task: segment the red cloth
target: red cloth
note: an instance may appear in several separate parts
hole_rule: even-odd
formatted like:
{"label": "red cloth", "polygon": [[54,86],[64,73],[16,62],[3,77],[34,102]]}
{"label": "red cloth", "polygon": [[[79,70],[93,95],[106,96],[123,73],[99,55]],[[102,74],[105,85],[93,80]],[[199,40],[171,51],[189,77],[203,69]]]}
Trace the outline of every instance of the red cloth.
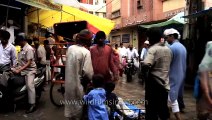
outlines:
{"label": "red cloth", "polygon": [[87,27],[91,32],[95,34],[99,31],[101,31],[99,29],[92,25],[87,22]]}
{"label": "red cloth", "polygon": [[123,69],[120,63],[120,60],[119,55],[117,51],[113,50],[113,54],[112,57],[113,55],[113,60],[117,70],[119,74],[119,76],[123,77],[122,76],[123,72]]}
{"label": "red cloth", "polygon": [[111,56],[113,56],[113,60],[117,70],[117,72],[120,68],[120,63],[119,54],[115,51],[113,51],[113,55]]}
{"label": "red cloth", "polygon": [[90,49],[92,62],[94,73],[95,74],[102,74],[104,76],[105,80],[105,82],[107,82],[112,81],[111,77],[110,70],[114,73],[112,74],[117,74],[118,72],[116,67],[114,63],[114,61],[112,55],[112,48],[106,45],[102,48],[97,47],[97,46],[98,45],[94,46]]}

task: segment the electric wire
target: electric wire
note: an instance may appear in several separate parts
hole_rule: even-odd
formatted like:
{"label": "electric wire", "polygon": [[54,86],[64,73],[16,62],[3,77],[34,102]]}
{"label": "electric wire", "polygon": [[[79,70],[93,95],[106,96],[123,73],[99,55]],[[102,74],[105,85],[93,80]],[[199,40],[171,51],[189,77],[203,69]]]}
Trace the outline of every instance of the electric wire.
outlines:
{"label": "electric wire", "polygon": [[112,0],[105,5],[95,11],[96,12],[97,12],[108,5],[114,1],[115,0]]}

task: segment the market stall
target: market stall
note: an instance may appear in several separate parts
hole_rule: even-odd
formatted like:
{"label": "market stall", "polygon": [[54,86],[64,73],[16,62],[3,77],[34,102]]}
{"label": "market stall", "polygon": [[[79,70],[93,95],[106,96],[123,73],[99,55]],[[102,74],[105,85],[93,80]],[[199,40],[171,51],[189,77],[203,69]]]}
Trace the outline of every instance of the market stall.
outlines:
{"label": "market stall", "polygon": [[62,6],[62,10],[61,11],[49,10],[42,10],[44,9],[39,10],[39,17],[37,13],[38,12],[33,12],[29,14],[28,15],[28,19],[30,23],[37,23],[39,20],[39,24],[40,24],[44,27],[51,27],[56,23],[64,22],[79,21],[86,21],[91,25],[99,30],[101,30],[105,32],[107,34],[109,34],[112,29],[114,28],[115,24],[114,22],[105,18],[102,18],[92,14],[82,11],[79,9],[73,7],[67,6]]}

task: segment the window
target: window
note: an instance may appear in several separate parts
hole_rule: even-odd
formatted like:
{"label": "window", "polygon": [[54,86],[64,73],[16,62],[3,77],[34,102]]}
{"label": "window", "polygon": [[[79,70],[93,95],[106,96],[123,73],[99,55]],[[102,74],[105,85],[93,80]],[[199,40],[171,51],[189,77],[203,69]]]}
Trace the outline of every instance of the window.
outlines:
{"label": "window", "polygon": [[121,36],[119,35],[115,36],[112,36],[111,44],[112,43],[120,43],[121,39]]}
{"label": "window", "polygon": [[130,41],[130,34],[123,34],[122,37],[122,43],[129,43]]}
{"label": "window", "polygon": [[112,18],[116,18],[121,16],[120,10],[118,10],[112,13]]}
{"label": "window", "polygon": [[137,0],[137,9],[142,9],[143,7],[143,5],[142,0]]}
{"label": "window", "polygon": [[106,17],[106,13],[103,13],[103,17],[105,18]]}

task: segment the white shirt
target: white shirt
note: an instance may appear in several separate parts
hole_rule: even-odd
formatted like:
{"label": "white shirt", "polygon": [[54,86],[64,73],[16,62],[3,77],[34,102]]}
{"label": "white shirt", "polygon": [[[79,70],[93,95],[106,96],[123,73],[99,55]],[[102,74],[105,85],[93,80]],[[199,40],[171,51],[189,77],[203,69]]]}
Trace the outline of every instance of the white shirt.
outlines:
{"label": "white shirt", "polygon": [[136,49],[133,48],[131,51],[128,47],[127,52],[127,58],[130,59],[134,58],[139,56],[139,55]]}
{"label": "white shirt", "polygon": [[0,64],[2,64],[6,65],[12,63],[13,66],[16,65],[16,51],[15,46],[10,43],[9,42],[5,48],[3,48],[3,46],[0,42]]}
{"label": "white shirt", "polygon": [[121,57],[124,56],[126,56],[127,49],[123,46],[122,48],[120,47],[118,48],[119,54]]}
{"label": "white shirt", "polygon": [[141,52],[140,59],[143,60],[144,60],[147,54],[148,49],[144,47]]}
{"label": "white shirt", "polygon": [[19,28],[15,26],[11,26],[8,28],[4,26],[3,29],[4,29],[10,33],[9,43],[14,44],[15,42],[14,30]]}
{"label": "white shirt", "polygon": [[44,47],[44,46],[39,45],[38,49],[37,50],[37,57],[40,58],[41,58],[40,64],[46,64],[46,51]]}

